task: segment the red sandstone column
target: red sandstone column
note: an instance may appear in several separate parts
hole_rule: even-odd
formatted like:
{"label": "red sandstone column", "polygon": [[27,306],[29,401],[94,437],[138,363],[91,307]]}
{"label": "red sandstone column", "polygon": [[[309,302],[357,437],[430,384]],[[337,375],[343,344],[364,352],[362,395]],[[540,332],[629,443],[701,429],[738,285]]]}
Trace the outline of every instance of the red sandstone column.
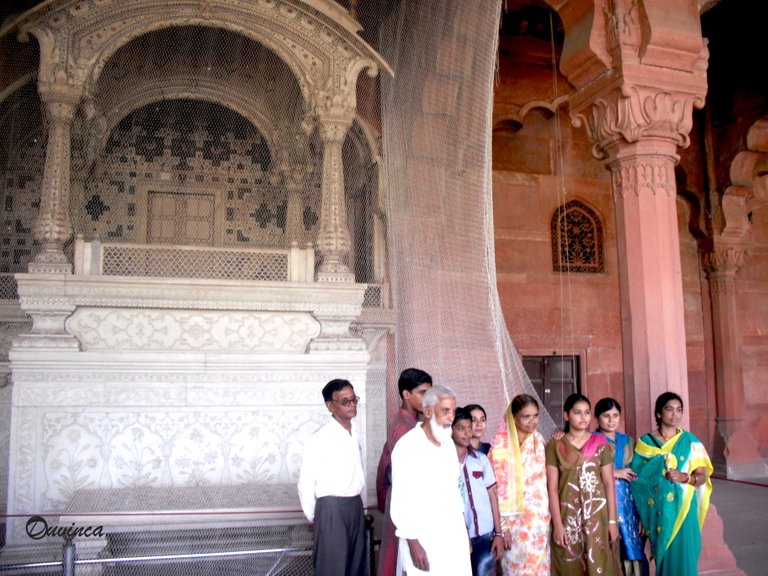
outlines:
{"label": "red sandstone column", "polygon": [[617,142],[611,146],[608,162],[611,172],[617,231],[624,368],[625,402],[634,409],[627,411],[627,427],[638,435],[653,426],[654,419],[653,408],[656,397],[667,389],[678,393],[688,406],[687,365],[681,266],[677,223],[674,167],[677,160],[675,140],[654,138],[631,143]]}
{"label": "red sandstone column", "polygon": [[72,226],[69,208],[70,184],[70,128],[80,97],[79,90],[65,84],[40,85],[40,94],[45,104],[48,117],[49,127],[39,212],[34,232],[35,239],[43,246],[29,266],[29,273],[71,273],[72,267],[63,251],[63,245],[72,235]]}
{"label": "red sandstone column", "polygon": [[714,448],[712,458],[718,475],[738,479],[764,476],[766,466],[757,450],[753,434],[744,418],[745,406],[736,299],[736,275],[743,263],[744,253],[742,248],[723,246],[706,255],[706,263],[712,302],[712,316],[715,357],[717,409],[718,414]]}
{"label": "red sandstone column", "polygon": [[[682,278],[676,213],[674,168],[677,148],[688,146],[693,106],[704,106],[708,52],[701,34],[698,0],[645,0],[642,4],[629,0],[599,3],[592,0],[547,0],[562,18],[566,32],[560,68],[577,90],[570,96],[571,113],[576,123],[584,123],[594,144],[594,155],[605,160],[611,171],[617,225],[627,425],[630,434],[643,433],[653,426],[653,402],[658,393],[669,388],[687,399],[687,371]],[[699,564],[699,573],[742,574],[724,542],[717,513],[712,506],[703,534],[703,552]]]}
{"label": "red sandstone column", "polygon": [[654,425],[653,404],[659,393],[668,390],[678,392],[687,405],[688,388],[683,293],[676,211],[674,167],[678,160],[677,148],[688,146],[693,108],[704,105],[708,53],[701,34],[697,0],[645,0],[641,11],[635,1],[620,0],[600,4],[590,0],[564,0],[552,3],[563,20],[566,31],[560,68],[577,90],[570,95],[571,114],[576,124],[584,124],[594,145],[593,153],[610,168],[616,213],[625,390],[627,429],[632,434],[644,433]]}

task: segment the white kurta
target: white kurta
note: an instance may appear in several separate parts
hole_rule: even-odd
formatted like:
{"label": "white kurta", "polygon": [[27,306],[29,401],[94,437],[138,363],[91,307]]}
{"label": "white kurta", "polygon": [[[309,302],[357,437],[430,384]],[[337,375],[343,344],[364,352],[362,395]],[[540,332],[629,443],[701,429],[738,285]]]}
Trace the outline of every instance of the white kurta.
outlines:
{"label": "white kurta", "polygon": [[[432,576],[472,576],[469,541],[464,519],[463,503],[458,484],[459,474],[459,461],[452,441],[437,447],[428,440],[421,423],[401,438],[392,452],[392,482],[390,511],[399,541],[400,564],[409,576],[420,574]],[[413,566],[407,539],[417,539],[425,550],[430,566],[429,572],[420,571]]]}

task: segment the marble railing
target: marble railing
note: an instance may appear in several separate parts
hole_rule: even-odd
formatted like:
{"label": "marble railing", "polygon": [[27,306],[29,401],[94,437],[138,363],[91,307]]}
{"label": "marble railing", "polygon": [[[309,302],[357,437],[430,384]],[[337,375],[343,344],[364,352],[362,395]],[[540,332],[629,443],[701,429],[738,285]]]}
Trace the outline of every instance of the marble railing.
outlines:
{"label": "marble railing", "polygon": [[75,239],[74,266],[76,275],[139,276],[174,278],[186,278],[296,282],[310,282],[314,281],[315,251],[311,244],[301,249],[294,243],[290,248],[282,249],[194,246],[149,244],[113,243],[97,241],[85,241],[81,236]]}

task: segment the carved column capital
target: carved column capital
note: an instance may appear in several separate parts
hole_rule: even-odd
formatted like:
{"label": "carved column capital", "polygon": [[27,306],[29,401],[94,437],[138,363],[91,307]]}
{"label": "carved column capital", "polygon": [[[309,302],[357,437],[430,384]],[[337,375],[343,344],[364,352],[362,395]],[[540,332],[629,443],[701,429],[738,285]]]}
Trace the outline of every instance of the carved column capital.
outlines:
{"label": "carved column capital", "polygon": [[624,146],[653,140],[656,151],[677,161],[676,147],[688,147],[694,107],[700,108],[704,102],[702,95],[668,91],[654,87],[638,85],[624,85],[616,87],[594,99],[584,111],[572,113],[574,126],[584,125],[593,144],[593,155],[599,159],[620,155]]}
{"label": "carved column capital", "polygon": [[713,296],[727,296],[735,293],[735,276],[742,266],[746,251],[740,248],[732,247],[718,248],[704,255],[704,267],[710,281],[710,285]]}
{"label": "carved column capital", "polygon": [[674,162],[671,158],[663,156],[638,156],[630,158],[617,160],[610,163],[612,179],[612,189],[615,196],[623,198],[643,196],[647,194],[656,195],[662,194],[674,199],[676,191],[675,187]]}
{"label": "carved column capital", "polygon": [[328,81],[326,87],[315,94],[314,103],[312,109],[315,116],[320,124],[329,124],[337,122],[344,123],[348,122],[350,125],[356,114],[357,78],[350,78],[338,77]]}
{"label": "carved column capital", "polygon": [[318,120],[318,125],[322,141],[326,145],[342,145],[348,131],[351,126],[354,119],[354,114],[345,114],[343,115],[321,116]]}
{"label": "carved column capital", "polygon": [[[40,82],[38,85],[38,91],[42,101],[49,107],[53,104],[65,114],[68,114],[67,109],[71,106],[71,116],[67,119],[71,121],[77,107],[80,103],[84,93],[84,89],[82,86],[65,82]],[[49,113],[56,112],[49,109]]]}
{"label": "carved column capital", "polygon": [[705,269],[710,273],[729,276],[735,276],[742,266],[744,258],[746,254],[746,250],[736,247],[729,247],[725,248],[717,248],[712,251],[705,254],[704,258]]}

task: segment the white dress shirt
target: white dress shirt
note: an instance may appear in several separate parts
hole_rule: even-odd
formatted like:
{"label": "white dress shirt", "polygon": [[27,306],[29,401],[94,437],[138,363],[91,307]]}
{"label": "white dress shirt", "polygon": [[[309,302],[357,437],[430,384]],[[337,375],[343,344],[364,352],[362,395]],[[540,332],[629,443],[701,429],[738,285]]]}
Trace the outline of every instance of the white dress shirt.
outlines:
{"label": "white dress shirt", "polygon": [[338,421],[331,417],[328,422],[309,437],[305,444],[298,482],[298,491],[303,512],[311,523],[314,519],[316,499],[326,496],[349,497],[360,495],[364,488],[365,480],[362,458],[362,450],[359,443],[357,426],[353,420],[351,434]]}

